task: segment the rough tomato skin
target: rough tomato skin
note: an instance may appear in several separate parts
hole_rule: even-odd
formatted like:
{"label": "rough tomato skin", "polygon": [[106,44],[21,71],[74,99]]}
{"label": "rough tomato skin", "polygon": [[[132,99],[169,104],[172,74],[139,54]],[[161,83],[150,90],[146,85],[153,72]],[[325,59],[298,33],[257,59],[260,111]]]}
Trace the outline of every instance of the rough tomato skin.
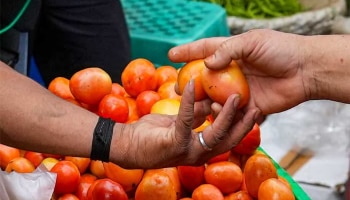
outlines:
{"label": "rough tomato skin", "polygon": [[246,154],[251,154],[259,147],[261,142],[260,129],[259,125],[256,123],[253,127],[251,131],[243,138],[237,146],[233,147],[231,151],[238,154],[243,154],[248,155]]}
{"label": "rough tomato skin", "polygon": [[206,67],[203,68],[201,75],[202,86],[209,98],[216,102],[220,103],[223,106],[229,96],[233,94],[240,94],[240,102],[238,107],[240,108],[244,106],[248,103],[250,96],[250,92],[249,88],[248,83],[244,75],[235,61],[232,61],[228,66],[222,69],[218,70],[212,70]]}

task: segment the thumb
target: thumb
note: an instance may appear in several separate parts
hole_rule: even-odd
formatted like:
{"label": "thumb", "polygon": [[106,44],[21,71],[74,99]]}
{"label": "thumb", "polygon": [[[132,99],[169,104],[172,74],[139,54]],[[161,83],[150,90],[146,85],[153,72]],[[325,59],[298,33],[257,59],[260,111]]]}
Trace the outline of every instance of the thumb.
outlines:
{"label": "thumb", "polygon": [[248,44],[249,40],[250,40],[248,36],[249,32],[239,35],[233,36],[226,40],[222,42],[220,46],[218,48],[211,56],[207,57],[204,61],[207,67],[214,70],[223,68],[229,65],[232,60],[238,60],[244,58],[244,56],[249,55],[250,49],[249,45]]}

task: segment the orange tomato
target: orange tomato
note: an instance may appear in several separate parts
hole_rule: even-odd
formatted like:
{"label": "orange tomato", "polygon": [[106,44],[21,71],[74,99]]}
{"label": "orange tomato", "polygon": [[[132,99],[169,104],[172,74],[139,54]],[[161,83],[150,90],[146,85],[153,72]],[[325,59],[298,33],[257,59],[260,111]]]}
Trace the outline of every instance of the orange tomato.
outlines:
{"label": "orange tomato", "polygon": [[224,200],[224,197],[221,191],[215,186],[211,184],[202,184],[193,191],[192,195],[192,199],[195,200]]}
{"label": "orange tomato", "polygon": [[71,92],[70,89],[69,84],[70,80],[64,77],[56,77],[49,83],[48,90],[59,97],[63,98],[64,99],[75,99],[75,98]]}
{"label": "orange tomato", "polygon": [[94,182],[90,187],[88,191],[88,199],[91,200],[108,200],[113,199],[124,200],[128,200],[128,196],[121,185],[118,183],[110,179],[106,178],[102,179],[99,179]]}
{"label": "orange tomato", "polygon": [[157,88],[158,88],[166,82],[171,81],[176,81],[177,79],[178,74],[177,69],[172,66],[164,65],[166,66],[160,66],[157,68],[156,69],[155,76],[157,83]]}
{"label": "orange tomato", "polygon": [[94,105],[98,104],[103,97],[111,92],[112,88],[112,82],[111,78],[107,72],[100,68],[96,67],[90,67],[78,71],[78,72],[74,73],[70,80],[69,85],[71,92],[76,99],[80,102],[87,104]]}
{"label": "orange tomato", "polygon": [[213,157],[207,161],[207,164],[211,164],[216,162],[227,161],[228,161],[231,153],[232,152],[229,151],[225,152],[216,156]]}
{"label": "orange tomato", "polygon": [[4,170],[10,161],[15,158],[20,157],[20,150],[16,148],[1,144],[0,145],[0,167]]}
{"label": "orange tomato", "polygon": [[60,194],[71,193],[75,193],[78,188],[80,180],[80,173],[78,168],[73,162],[65,160],[62,160],[55,164],[50,171],[57,174],[56,182],[54,190],[54,193],[60,195]]}
{"label": "orange tomato", "polygon": [[153,63],[146,59],[142,58],[138,58],[131,61],[124,69],[121,76],[122,85],[127,93],[132,97],[136,97],[142,92],[148,90],[156,90],[157,84],[155,76],[154,76],[156,69]]}
{"label": "orange tomato", "polygon": [[245,182],[247,190],[252,197],[257,198],[258,196],[258,190],[259,188],[261,183],[270,178],[276,178],[278,177],[276,168],[270,159],[270,158],[263,154],[255,154],[251,156],[250,156],[246,162],[244,168],[244,172]]}
{"label": "orange tomato", "polygon": [[204,90],[207,94],[212,100],[221,104],[223,106],[227,99],[231,94],[240,94],[240,102],[238,107],[240,108],[247,104],[249,100],[250,96],[250,92],[248,84],[246,79],[244,75],[235,61],[232,61],[227,67],[219,70],[212,70],[206,67],[202,70],[201,77],[202,75],[201,82]]}
{"label": "orange tomato", "polygon": [[258,199],[261,200],[295,200],[295,197],[292,190],[284,183],[278,179],[274,178],[270,178],[261,183],[261,184],[258,191]]}
{"label": "orange tomato", "polygon": [[144,176],[138,186],[136,190],[134,199],[137,200],[152,200],[156,199],[159,200],[176,200],[177,196],[176,192],[174,188],[174,184],[169,176],[166,172],[158,172],[156,173],[150,173]]}
{"label": "orange tomato", "polygon": [[85,173],[81,175],[79,183],[78,188],[75,194],[79,199],[80,200],[88,200],[88,191],[90,187],[97,179],[97,177],[96,176],[89,173]]}
{"label": "orange tomato", "polygon": [[99,160],[92,160],[91,159],[89,168],[91,173],[97,177],[101,179],[104,178],[106,178],[105,169],[103,165],[103,162]]}
{"label": "orange tomato", "polygon": [[203,165],[199,165],[201,166],[178,166],[178,172],[181,185],[183,186],[186,191],[191,192],[200,185],[205,183],[204,173],[205,169],[205,166]]}
{"label": "orange tomato", "polygon": [[253,200],[253,199],[249,194],[247,191],[243,191],[241,190],[239,191],[234,193],[228,194],[230,195],[225,196],[224,200]]}
{"label": "orange tomato", "polygon": [[30,151],[26,151],[23,156],[24,157],[30,161],[34,166],[35,168],[41,164],[44,159],[44,155],[42,153]]}
{"label": "orange tomato", "polygon": [[156,92],[151,90],[147,90],[142,92],[136,97],[136,102],[138,114],[141,117],[147,114],[149,114],[154,103],[155,103],[160,100],[160,95]]}
{"label": "orange tomato", "polygon": [[35,167],[32,162],[27,159],[23,157],[17,157],[13,159],[8,163],[8,164],[5,169],[6,172],[9,172],[14,171],[20,173],[30,173],[34,171],[35,169]]}
{"label": "orange tomato", "polygon": [[73,156],[65,156],[64,160],[67,160],[72,162],[78,167],[79,171],[81,174],[85,173],[88,168],[90,164],[90,158],[79,157]]}
{"label": "orange tomato", "polygon": [[203,69],[207,67],[205,65],[203,59],[201,59],[197,60],[191,61],[185,64],[181,69],[178,74],[177,82],[178,84],[178,90],[181,96],[183,93],[184,89],[188,82],[192,79],[194,80],[194,84],[195,90],[194,92],[195,100],[196,101],[202,100],[208,97],[208,96],[205,91],[202,84],[202,78],[201,74]]}
{"label": "orange tomato", "polygon": [[106,118],[110,118],[115,121],[118,122],[123,123],[127,121],[128,120],[129,112],[129,107],[127,102],[124,97],[119,95],[113,94],[106,94],[101,100],[98,107],[98,115],[103,117]]}
{"label": "orange tomato", "polygon": [[127,192],[133,191],[137,186],[140,182],[143,176],[144,170],[142,169],[125,169],[111,162],[104,162],[103,164],[105,171],[106,177],[122,185],[123,189]]}
{"label": "orange tomato", "polygon": [[111,92],[112,94],[116,94],[122,96],[128,96],[128,95],[122,85],[118,83],[112,83],[112,87]]}
{"label": "orange tomato", "polygon": [[177,94],[175,90],[176,80],[174,81],[170,81],[166,82],[159,86],[158,90],[157,91],[160,96],[161,99],[165,99],[167,98],[172,99],[176,99],[181,100],[181,96]]}
{"label": "orange tomato", "polygon": [[65,194],[61,196],[57,199],[60,200],[80,200],[76,195],[72,194]]}
{"label": "orange tomato", "polygon": [[130,123],[135,121],[139,119],[139,113],[138,115],[136,100],[134,98],[130,97],[126,97],[125,100],[127,101],[129,109],[129,113],[128,118],[126,123]]}
{"label": "orange tomato", "polygon": [[182,193],[182,188],[179,176],[178,168],[176,167],[166,167],[168,168],[151,169],[147,170],[144,175],[145,176],[147,176],[153,173],[158,173],[162,172],[166,173],[169,177],[174,186],[174,189],[176,193],[178,199],[179,198],[181,197],[183,192]]}
{"label": "orange tomato", "polygon": [[208,126],[212,124],[212,122],[210,122],[210,121],[206,119],[200,126],[194,129],[195,132],[198,133],[202,131]]}
{"label": "orange tomato", "polygon": [[161,114],[174,115],[178,114],[180,106],[180,101],[175,99],[162,99],[153,104],[153,105],[151,109],[150,113],[155,114]]}
{"label": "orange tomato", "polygon": [[227,161],[219,161],[221,162],[216,162],[208,165],[204,173],[204,175],[206,182],[215,186],[223,193],[226,194],[238,191],[240,188],[242,183],[243,175],[241,168],[237,165],[231,162]]}

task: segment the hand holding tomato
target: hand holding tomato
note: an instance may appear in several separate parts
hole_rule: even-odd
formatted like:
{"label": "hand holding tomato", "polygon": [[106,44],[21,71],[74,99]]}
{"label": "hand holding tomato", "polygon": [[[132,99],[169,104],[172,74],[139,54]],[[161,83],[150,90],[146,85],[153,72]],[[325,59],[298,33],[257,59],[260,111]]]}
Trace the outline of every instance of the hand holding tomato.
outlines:
{"label": "hand holding tomato", "polygon": [[205,142],[214,149],[209,152],[204,149],[199,142],[198,135],[193,129],[196,125],[201,125],[211,112],[210,105],[211,102],[205,100],[195,103],[194,98],[194,86],[192,80],[185,88],[182,96],[181,103],[178,115],[170,115],[150,114],[144,116],[134,123],[125,125],[117,124],[114,130],[116,130],[113,137],[111,149],[111,161],[119,164],[124,168],[156,168],[168,166],[203,164],[210,158],[214,156],[228,151],[243,138],[243,137],[254,125],[256,110],[251,110],[245,113],[242,120],[232,122],[235,117],[239,101],[236,95],[231,95],[218,113],[215,121],[203,130],[203,135]]}
{"label": "hand holding tomato", "polygon": [[220,70],[226,67],[232,60],[236,60],[246,77],[249,85],[251,97],[246,108],[259,108],[263,114],[269,114],[286,110],[310,98],[311,89],[303,76],[308,73],[304,71],[302,60],[307,55],[300,46],[304,36],[300,36],[277,32],[272,30],[254,30],[238,36],[214,38],[210,38],[197,41],[174,48],[169,51],[168,55],[170,59],[175,62],[187,62],[199,59],[205,59],[205,63],[208,68],[214,70]]}

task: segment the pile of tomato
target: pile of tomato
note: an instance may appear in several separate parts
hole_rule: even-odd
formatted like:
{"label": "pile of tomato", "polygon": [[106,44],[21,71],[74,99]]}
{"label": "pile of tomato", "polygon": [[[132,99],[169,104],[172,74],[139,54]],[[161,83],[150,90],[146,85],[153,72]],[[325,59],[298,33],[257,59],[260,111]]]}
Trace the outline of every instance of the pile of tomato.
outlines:
{"label": "pile of tomato", "polygon": [[[130,199],[141,200],[155,199],[160,200],[205,200],[209,199],[222,200],[277,199],[290,200],[295,199],[291,186],[284,178],[279,176],[271,159],[266,155],[258,150],[260,143],[260,127],[256,123],[253,128],[237,146],[227,152],[212,158],[205,164],[200,166],[181,166],[157,169],[125,169],[113,163],[79,157],[56,155],[37,152],[25,151],[0,144],[0,167],[7,172],[28,173],[33,172],[38,165],[43,165],[50,171],[57,174],[57,179],[52,199],[66,200],[73,199],[90,200],[117,199],[126,200]],[[190,79],[194,79],[195,89],[195,100],[200,100],[208,97],[223,104],[231,93],[241,93],[241,106],[248,102],[249,96],[249,87],[237,64],[233,62],[227,69],[215,72],[205,69],[203,60],[192,61],[179,69],[169,66],[155,67],[153,63],[146,59],[139,58],[132,61],[127,65],[122,74],[121,83],[113,83],[110,76],[103,70],[97,67],[87,68],[77,72],[69,79],[58,77],[51,81],[48,90],[59,97],[99,115],[110,118],[120,123],[133,123],[143,116],[151,113],[172,114],[177,114],[180,105],[181,95],[186,84]],[[213,118],[208,116],[207,120],[199,127],[195,129],[196,133],[212,123]],[[174,90],[175,84],[178,84],[178,93]],[[225,88],[224,92],[219,88]]]}

